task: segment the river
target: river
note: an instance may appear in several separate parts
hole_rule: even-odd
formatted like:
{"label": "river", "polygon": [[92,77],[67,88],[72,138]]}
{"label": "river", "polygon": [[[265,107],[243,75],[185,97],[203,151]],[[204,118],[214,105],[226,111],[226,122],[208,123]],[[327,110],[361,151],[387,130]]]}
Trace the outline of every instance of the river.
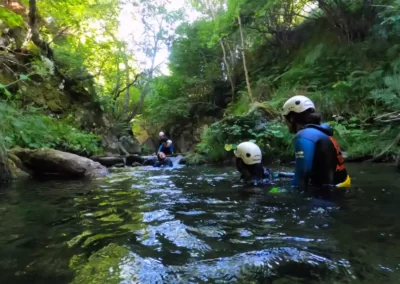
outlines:
{"label": "river", "polygon": [[275,283],[400,283],[400,224],[397,219],[400,211],[400,176],[391,165],[371,165],[349,164],[349,168],[354,186],[350,197],[331,203],[305,198],[289,191],[287,182],[277,183],[281,193],[275,194],[264,192],[252,193],[244,192],[236,182],[238,174],[233,167],[179,167],[171,169],[156,169],[149,167],[114,169],[109,177],[92,182],[57,180],[22,180],[0,189],[0,283],[86,283]]}

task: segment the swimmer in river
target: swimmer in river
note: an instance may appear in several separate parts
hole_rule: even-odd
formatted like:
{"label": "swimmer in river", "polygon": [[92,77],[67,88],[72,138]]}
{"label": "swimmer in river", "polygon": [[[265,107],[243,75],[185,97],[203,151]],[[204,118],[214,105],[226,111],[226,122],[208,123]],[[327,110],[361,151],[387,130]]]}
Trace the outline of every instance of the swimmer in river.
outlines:
{"label": "swimmer in river", "polygon": [[241,174],[240,179],[245,181],[247,184],[251,184],[255,186],[265,184],[269,184],[272,180],[272,175],[270,171],[262,166],[262,155],[261,150],[255,143],[251,142],[243,142],[237,146],[237,148],[234,152],[236,159],[236,165],[237,169]]}
{"label": "swimmer in river", "polygon": [[171,159],[167,158],[165,154],[166,153],[160,152],[157,155],[157,160],[154,164],[153,167],[173,167],[173,163],[172,163]]}

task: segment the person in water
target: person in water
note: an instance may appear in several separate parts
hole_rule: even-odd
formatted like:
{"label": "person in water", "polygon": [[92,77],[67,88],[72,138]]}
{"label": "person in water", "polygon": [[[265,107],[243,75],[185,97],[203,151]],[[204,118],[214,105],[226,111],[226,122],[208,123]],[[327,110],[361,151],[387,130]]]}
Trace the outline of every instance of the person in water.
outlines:
{"label": "person in water", "polygon": [[244,142],[239,144],[233,154],[236,156],[236,165],[237,169],[241,174],[240,180],[242,180],[255,186],[270,183],[272,180],[272,175],[270,171],[262,166],[262,154],[261,150],[255,143],[251,142]]}
{"label": "person in water", "polygon": [[160,132],[159,135],[159,139],[160,139],[159,143],[159,147],[157,151],[157,155],[160,152],[162,152],[167,155],[168,155],[174,154],[174,148],[172,144],[172,140],[168,139],[164,133],[165,132]]}
{"label": "person in water", "polygon": [[351,180],[347,172],[343,156],[338,143],[333,136],[333,130],[328,124],[321,124],[321,115],[317,113],[313,102],[307,97],[298,95],[291,98],[285,102],[282,112],[285,122],[290,132],[296,134],[294,140],[296,164],[294,177],[292,181],[292,186],[301,190],[307,190],[311,184],[312,188],[321,189],[336,187],[343,188],[351,187]]}
{"label": "person in water", "polygon": [[154,163],[153,167],[173,167],[173,165],[172,161],[168,158],[166,157],[165,153],[161,152],[160,151],[157,155],[157,162]]}

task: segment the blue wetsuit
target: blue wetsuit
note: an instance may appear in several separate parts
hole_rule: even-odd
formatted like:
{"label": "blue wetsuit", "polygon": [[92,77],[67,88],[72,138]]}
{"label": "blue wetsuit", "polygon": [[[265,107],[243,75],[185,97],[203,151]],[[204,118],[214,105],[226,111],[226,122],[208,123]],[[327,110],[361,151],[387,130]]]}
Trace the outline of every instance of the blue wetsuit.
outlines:
{"label": "blue wetsuit", "polygon": [[330,186],[347,187],[342,185],[350,182],[340,148],[337,142],[333,137],[333,130],[328,124],[316,125],[307,125],[295,135],[295,149],[296,163],[295,176],[292,182],[292,186],[301,189],[307,189],[310,184],[314,187],[321,188],[325,186]]}
{"label": "blue wetsuit", "polygon": [[163,152],[167,155],[173,154],[174,152],[174,148],[172,144],[168,147],[165,147],[162,143],[159,147],[157,152]]}
{"label": "blue wetsuit", "polygon": [[162,152],[163,152],[167,155],[173,154],[174,152],[174,148],[172,144],[168,147],[164,146],[164,143],[168,143],[166,142],[171,141],[167,138],[162,138],[160,141],[158,151],[157,149],[157,153]]}
{"label": "blue wetsuit", "polygon": [[169,167],[173,167],[173,165],[172,161],[168,158],[167,158],[163,160],[160,160],[154,163],[153,167],[162,167],[164,166]]}
{"label": "blue wetsuit", "polygon": [[246,165],[240,158],[236,158],[236,166],[238,170],[241,174],[240,180],[244,180],[246,184],[256,186],[260,186],[264,185],[269,184],[272,182],[273,176],[270,170],[266,168],[263,167],[261,163],[259,163],[251,165]]}

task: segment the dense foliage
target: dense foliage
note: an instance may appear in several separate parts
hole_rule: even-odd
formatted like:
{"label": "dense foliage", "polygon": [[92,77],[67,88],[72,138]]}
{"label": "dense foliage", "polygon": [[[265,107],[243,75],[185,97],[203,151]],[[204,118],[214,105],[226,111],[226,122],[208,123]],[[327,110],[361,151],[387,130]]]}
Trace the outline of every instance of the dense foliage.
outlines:
{"label": "dense foliage", "polygon": [[[396,124],[400,102],[400,89],[398,84],[400,56],[399,17],[399,1],[369,1],[355,0],[337,1],[321,0],[309,1],[275,0],[264,1],[252,0],[192,0],[191,5],[203,15],[193,23],[184,23],[177,30],[179,37],[173,42],[170,58],[171,75],[163,80],[168,85],[170,81],[182,83],[174,85],[174,99],[186,102],[164,110],[164,117],[172,117],[168,120],[156,119],[163,126],[179,123],[183,117],[193,119],[209,114],[204,108],[192,107],[197,105],[206,106],[215,115],[234,116],[228,124],[219,122],[208,128],[197,151],[217,159],[224,156],[222,145],[226,143],[235,143],[256,137],[268,140],[270,144],[280,145],[274,153],[284,153],[292,137],[283,133],[283,126],[273,132],[278,140],[287,139],[285,143],[277,143],[264,131],[256,131],[254,136],[249,136],[246,129],[237,122],[237,115],[245,115],[255,102],[264,102],[279,110],[286,99],[295,94],[306,94],[315,100],[324,120],[334,126],[339,140],[350,156],[369,155],[377,154],[388,146],[400,132]],[[396,143],[388,153],[397,153]],[[148,118],[155,117],[148,111]],[[278,120],[274,125],[280,125]]]}
{"label": "dense foliage", "polygon": [[[23,112],[24,116],[18,121],[9,121],[3,130],[1,137],[7,146],[42,147],[53,147],[83,154],[98,153],[98,139],[90,134],[84,134],[79,128],[96,131],[100,135],[111,133],[116,136],[128,135],[131,130],[130,120],[140,112],[145,96],[149,93],[156,93],[152,79],[160,71],[154,60],[160,50],[167,47],[174,37],[173,27],[183,14],[179,11],[168,11],[162,6],[169,1],[159,0],[101,1],[0,1],[0,99],[4,100],[9,112],[4,114],[8,118]],[[122,21],[142,21],[145,27],[142,37],[140,34],[120,36],[124,28]],[[76,125],[77,110],[86,109],[90,112],[88,121]],[[134,56],[136,52],[143,54],[141,60],[151,61],[150,66],[145,66]],[[91,119],[93,112],[103,112],[104,118]],[[41,110],[32,114],[25,109],[39,106]],[[46,117],[55,113],[66,123]],[[67,124],[75,122],[74,127]]]}
{"label": "dense foliage", "polygon": [[[393,0],[267,0],[186,0],[186,7],[196,11],[196,20],[185,18],[183,11],[167,9],[168,0],[88,1],[5,1],[0,10],[2,21],[0,25],[2,53],[0,58],[26,53],[30,56],[11,65],[3,60],[0,79],[0,94],[7,102],[24,109],[29,105],[41,106],[40,101],[31,97],[29,90],[49,84],[67,94],[78,104],[94,103],[105,113],[119,136],[128,133],[130,120],[140,114],[140,119],[150,132],[198,121],[205,117],[224,119],[207,129],[198,148],[198,153],[206,154],[216,161],[227,155],[223,150],[224,144],[237,144],[240,140],[255,139],[266,152],[269,144],[274,153],[286,153],[292,138],[285,131],[279,120],[269,121],[270,129],[255,129],[239,123],[256,103],[263,102],[279,111],[285,99],[294,94],[306,94],[315,100],[325,120],[334,126],[339,140],[350,155],[374,155],[387,147],[398,134],[398,116],[400,88],[398,81],[400,61],[399,12],[400,2]],[[132,11],[131,19],[141,22],[144,28],[142,38],[138,35],[121,37],[121,15]],[[46,113],[61,113],[62,121],[74,114],[74,107],[64,107],[53,98]],[[162,49],[169,49],[169,74],[161,75],[156,58]],[[22,144],[20,134],[12,132],[11,145]],[[49,142],[40,142],[38,146],[59,147]],[[47,127],[54,137],[60,135],[54,127]],[[81,136],[81,146],[94,137]],[[24,142],[24,146],[35,147],[35,143]],[[397,151],[396,142],[388,153]]]}
{"label": "dense foliage", "polygon": [[24,109],[16,108],[9,104],[0,103],[0,119],[2,122],[0,129],[0,133],[5,134],[4,142],[6,147],[9,148],[17,146],[31,148],[35,149],[44,147],[53,148],[85,156],[89,156],[100,152],[100,138],[94,134],[90,134],[80,130],[73,126],[73,119],[70,117],[63,120],[44,115],[42,110],[31,107]]}

